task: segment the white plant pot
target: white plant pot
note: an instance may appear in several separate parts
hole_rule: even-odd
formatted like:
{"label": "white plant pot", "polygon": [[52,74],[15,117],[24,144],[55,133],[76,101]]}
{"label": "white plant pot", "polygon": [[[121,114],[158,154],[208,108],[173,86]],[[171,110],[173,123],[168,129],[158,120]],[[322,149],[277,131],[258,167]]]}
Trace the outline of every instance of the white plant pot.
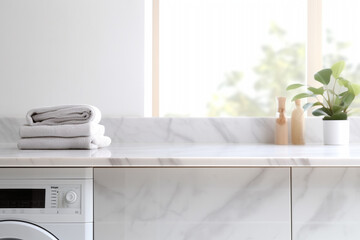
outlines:
{"label": "white plant pot", "polygon": [[323,120],[323,128],[324,144],[327,145],[345,145],[349,144],[349,120]]}

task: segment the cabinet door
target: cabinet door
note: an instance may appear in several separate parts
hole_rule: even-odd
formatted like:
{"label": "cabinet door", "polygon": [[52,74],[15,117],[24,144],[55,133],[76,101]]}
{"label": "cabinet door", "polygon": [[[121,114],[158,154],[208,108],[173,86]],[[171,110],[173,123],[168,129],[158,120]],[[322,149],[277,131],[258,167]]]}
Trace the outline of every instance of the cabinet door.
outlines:
{"label": "cabinet door", "polygon": [[267,239],[290,240],[290,170],[286,168],[110,168],[96,168],[94,173],[95,235],[95,240],[113,239],[126,240],[236,240],[242,239],[261,240]]}
{"label": "cabinet door", "polygon": [[298,169],[293,169],[293,192],[292,196],[293,202],[293,240],[360,240],[360,168],[300,168]]}

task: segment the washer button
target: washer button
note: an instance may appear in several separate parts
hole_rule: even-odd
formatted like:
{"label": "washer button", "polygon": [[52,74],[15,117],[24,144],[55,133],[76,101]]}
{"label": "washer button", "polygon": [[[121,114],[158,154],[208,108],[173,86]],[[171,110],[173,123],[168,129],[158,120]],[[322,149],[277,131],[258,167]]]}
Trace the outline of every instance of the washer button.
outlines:
{"label": "washer button", "polygon": [[66,202],[70,204],[72,204],[76,202],[77,198],[77,193],[74,191],[70,191],[66,193],[65,198]]}

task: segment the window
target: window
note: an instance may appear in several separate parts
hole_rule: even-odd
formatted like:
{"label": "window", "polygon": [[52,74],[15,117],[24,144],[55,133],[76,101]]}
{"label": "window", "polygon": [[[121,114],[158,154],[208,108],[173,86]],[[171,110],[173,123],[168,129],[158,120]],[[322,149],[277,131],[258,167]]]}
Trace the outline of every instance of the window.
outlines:
{"label": "window", "polygon": [[[276,96],[286,95],[289,99],[295,92],[289,94],[284,90],[288,84],[298,82],[314,84],[313,74],[324,66],[330,66],[339,59],[347,60],[349,79],[356,80],[360,69],[356,55],[360,36],[351,27],[352,23],[357,22],[356,10],[360,4],[354,0],[339,1],[335,0],[274,0],[270,1],[264,0],[152,0],[158,3],[158,41],[159,47],[154,53],[158,58],[158,72],[159,94],[159,104],[154,106],[159,109],[159,116],[207,117],[212,116],[274,116],[276,109]],[[293,105],[288,101],[288,109]]]}
{"label": "window", "polygon": [[[355,0],[344,0],[340,1],[332,0],[327,0],[323,2],[323,60],[324,66],[329,66],[333,63],[340,60],[346,60],[346,68],[343,74],[346,79],[359,83],[360,83],[360,33],[354,24],[360,22],[360,16],[357,11],[360,7],[360,2]],[[354,102],[353,111],[355,107],[360,107],[360,99],[356,98]],[[353,112],[354,115],[359,115],[359,112]]]}

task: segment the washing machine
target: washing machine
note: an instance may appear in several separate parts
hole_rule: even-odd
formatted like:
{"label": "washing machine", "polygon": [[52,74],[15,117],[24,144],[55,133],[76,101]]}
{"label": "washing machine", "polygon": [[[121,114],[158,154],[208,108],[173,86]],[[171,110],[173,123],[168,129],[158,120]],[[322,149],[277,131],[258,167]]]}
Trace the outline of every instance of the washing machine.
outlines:
{"label": "washing machine", "polygon": [[0,168],[0,240],[93,240],[93,172],[91,168]]}

